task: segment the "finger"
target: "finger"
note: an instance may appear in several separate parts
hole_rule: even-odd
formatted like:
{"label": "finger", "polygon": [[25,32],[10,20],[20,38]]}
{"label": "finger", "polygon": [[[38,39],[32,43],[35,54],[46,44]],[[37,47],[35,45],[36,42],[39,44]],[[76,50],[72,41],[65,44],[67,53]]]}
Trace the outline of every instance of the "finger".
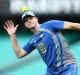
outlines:
{"label": "finger", "polygon": [[12,20],[10,20],[11,25],[14,26],[14,24]]}
{"label": "finger", "polygon": [[8,28],[9,27],[7,22],[5,22],[5,26]]}
{"label": "finger", "polygon": [[17,23],[16,28],[19,26]]}
{"label": "finger", "polygon": [[7,28],[5,25],[2,27],[5,27],[3,28],[7,30]]}
{"label": "finger", "polygon": [[7,28],[12,27],[13,27],[13,25],[9,20],[5,22],[5,24]]}
{"label": "finger", "polygon": [[8,19],[7,23],[10,28],[11,26],[11,24],[9,20]]}

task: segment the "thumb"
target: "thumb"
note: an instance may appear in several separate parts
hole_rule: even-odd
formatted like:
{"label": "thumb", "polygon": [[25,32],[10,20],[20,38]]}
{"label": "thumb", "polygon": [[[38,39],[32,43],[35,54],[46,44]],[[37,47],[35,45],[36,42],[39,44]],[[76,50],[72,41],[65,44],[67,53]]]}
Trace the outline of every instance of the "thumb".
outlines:
{"label": "thumb", "polygon": [[18,24],[14,27],[18,28],[19,25]]}

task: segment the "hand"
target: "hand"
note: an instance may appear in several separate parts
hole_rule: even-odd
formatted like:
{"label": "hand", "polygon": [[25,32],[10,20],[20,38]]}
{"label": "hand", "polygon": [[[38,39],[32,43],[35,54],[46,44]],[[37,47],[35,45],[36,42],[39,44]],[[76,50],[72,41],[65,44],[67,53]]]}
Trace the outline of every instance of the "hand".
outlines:
{"label": "hand", "polygon": [[10,20],[6,21],[4,27],[7,31],[10,36],[15,34],[15,33],[17,29],[18,25],[14,26],[14,24],[12,20],[8,21]]}

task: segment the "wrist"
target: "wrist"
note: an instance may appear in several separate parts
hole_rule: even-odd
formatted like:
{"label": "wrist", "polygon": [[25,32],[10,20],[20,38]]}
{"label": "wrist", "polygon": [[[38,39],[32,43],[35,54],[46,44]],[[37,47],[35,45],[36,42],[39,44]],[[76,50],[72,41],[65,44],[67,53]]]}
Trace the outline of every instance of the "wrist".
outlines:
{"label": "wrist", "polygon": [[15,34],[11,34],[10,37],[15,37]]}

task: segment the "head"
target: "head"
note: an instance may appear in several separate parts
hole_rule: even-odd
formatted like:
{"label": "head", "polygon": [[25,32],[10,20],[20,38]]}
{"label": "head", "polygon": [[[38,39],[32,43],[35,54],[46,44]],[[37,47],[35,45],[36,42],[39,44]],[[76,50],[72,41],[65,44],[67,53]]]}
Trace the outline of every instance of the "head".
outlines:
{"label": "head", "polygon": [[28,11],[26,12],[22,15],[22,20],[25,26],[25,27],[30,29],[35,28],[38,23],[38,19],[34,14],[33,12]]}

